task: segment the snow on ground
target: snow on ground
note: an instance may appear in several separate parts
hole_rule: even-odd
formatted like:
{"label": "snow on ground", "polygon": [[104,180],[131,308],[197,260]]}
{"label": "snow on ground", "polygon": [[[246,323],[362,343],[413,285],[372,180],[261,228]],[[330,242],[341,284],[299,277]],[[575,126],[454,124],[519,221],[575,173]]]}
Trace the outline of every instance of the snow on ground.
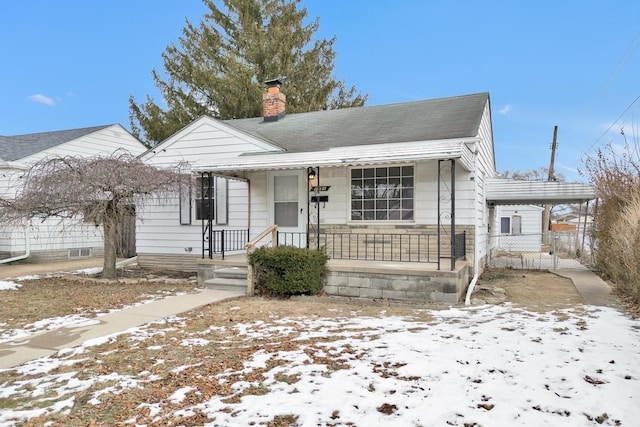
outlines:
{"label": "snow on ground", "polygon": [[14,290],[18,289],[21,285],[12,281],[0,280],[0,290]]}
{"label": "snow on ground", "polygon": [[[590,307],[546,313],[534,313],[504,305],[431,311],[434,321],[426,322],[404,317],[298,318],[226,326],[247,342],[263,337],[295,337],[301,346],[290,349],[261,349],[246,360],[242,370],[219,373],[217,380],[231,382],[240,399],[218,396],[193,404],[184,398],[190,393],[198,393],[196,385],[175,389],[166,400],[148,405],[158,425],[171,416],[201,411],[208,415],[211,426],[262,425],[278,416],[291,414],[299,426],[333,425],[340,426],[508,425],[529,426],[552,425],[638,425],[640,413],[640,323],[613,309]],[[45,387],[48,395],[59,395],[63,403],[48,406],[44,397],[37,406],[38,410],[0,409],[0,424],[10,424],[18,419],[69,409],[75,392],[85,389],[105,378],[81,376],[79,372],[56,375],[55,369],[61,362],[51,358],[30,362],[42,372],[50,362],[52,370],[45,377],[25,380],[20,387],[7,387],[0,382],[0,399],[16,396],[36,400]],[[147,381],[162,381],[145,371],[136,376],[111,374],[109,387],[125,390]],[[143,326],[132,331],[132,339],[143,340],[150,336]],[[243,394],[249,387],[261,387],[269,391],[263,394]],[[94,394],[90,404],[96,404],[106,389]],[[256,370],[265,370],[259,376],[246,375]],[[341,337],[336,341],[321,339],[332,335]],[[201,347],[204,342],[195,340],[190,345]],[[19,368],[29,372],[29,363]],[[135,417],[127,421],[136,424]]]}

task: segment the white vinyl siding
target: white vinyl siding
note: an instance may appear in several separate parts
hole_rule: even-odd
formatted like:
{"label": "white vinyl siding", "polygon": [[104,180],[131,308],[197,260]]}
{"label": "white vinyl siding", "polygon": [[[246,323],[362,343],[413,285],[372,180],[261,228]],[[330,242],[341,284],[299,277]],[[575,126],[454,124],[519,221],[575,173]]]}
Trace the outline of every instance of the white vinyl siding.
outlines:
{"label": "white vinyl siding", "polygon": [[[176,255],[201,254],[202,242],[202,234],[201,221],[192,220],[192,226],[180,225],[180,195],[176,192],[175,196],[157,202],[153,200],[138,204],[138,208],[143,220],[138,220],[136,224],[136,249],[139,254],[171,254]],[[248,212],[247,208],[248,198],[248,187],[246,182],[234,180],[229,180],[227,193],[228,205],[228,220],[226,225],[214,224],[214,230],[225,229],[248,229]],[[255,215],[252,211],[252,222]]]}
{"label": "white vinyl siding", "polygon": [[156,146],[143,157],[144,162],[158,166],[169,167],[175,167],[179,162],[192,168],[204,163],[217,163],[226,158],[237,158],[240,154],[270,151],[279,151],[275,147],[237,131],[221,122],[207,117],[202,117],[189,125],[166,141]]}

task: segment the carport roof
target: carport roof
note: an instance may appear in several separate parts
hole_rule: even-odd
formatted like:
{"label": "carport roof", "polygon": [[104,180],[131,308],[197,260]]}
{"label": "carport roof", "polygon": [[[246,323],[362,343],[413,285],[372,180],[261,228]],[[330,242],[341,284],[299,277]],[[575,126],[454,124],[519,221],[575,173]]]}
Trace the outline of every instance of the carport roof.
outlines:
{"label": "carport roof", "polygon": [[499,178],[489,178],[486,182],[486,200],[489,205],[511,205],[534,204],[581,203],[597,198],[594,186],[582,183],[572,183],[552,181],[527,181],[511,180]]}

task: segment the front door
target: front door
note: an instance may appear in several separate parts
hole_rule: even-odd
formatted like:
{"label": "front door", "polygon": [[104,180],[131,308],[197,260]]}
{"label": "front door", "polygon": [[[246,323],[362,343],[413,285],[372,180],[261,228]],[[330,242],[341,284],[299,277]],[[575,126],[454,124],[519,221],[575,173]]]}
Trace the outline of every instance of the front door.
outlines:
{"label": "front door", "polygon": [[306,247],[307,242],[306,229],[307,209],[306,188],[303,171],[274,171],[269,174],[270,214],[270,218],[273,224],[277,224],[279,233],[279,244],[293,245],[299,247]]}

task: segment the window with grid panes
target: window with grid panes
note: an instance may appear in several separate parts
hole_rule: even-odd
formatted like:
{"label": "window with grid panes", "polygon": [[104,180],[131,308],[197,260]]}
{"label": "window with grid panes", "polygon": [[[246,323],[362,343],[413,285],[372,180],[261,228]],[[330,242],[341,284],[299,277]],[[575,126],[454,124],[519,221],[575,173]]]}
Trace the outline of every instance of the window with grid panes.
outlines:
{"label": "window with grid panes", "polygon": [[352,168],[350,172],[351,186],[351,221],[404,221],[413,220],[414,216],[414,166],[394,166],[392,167],[358,168]]}

